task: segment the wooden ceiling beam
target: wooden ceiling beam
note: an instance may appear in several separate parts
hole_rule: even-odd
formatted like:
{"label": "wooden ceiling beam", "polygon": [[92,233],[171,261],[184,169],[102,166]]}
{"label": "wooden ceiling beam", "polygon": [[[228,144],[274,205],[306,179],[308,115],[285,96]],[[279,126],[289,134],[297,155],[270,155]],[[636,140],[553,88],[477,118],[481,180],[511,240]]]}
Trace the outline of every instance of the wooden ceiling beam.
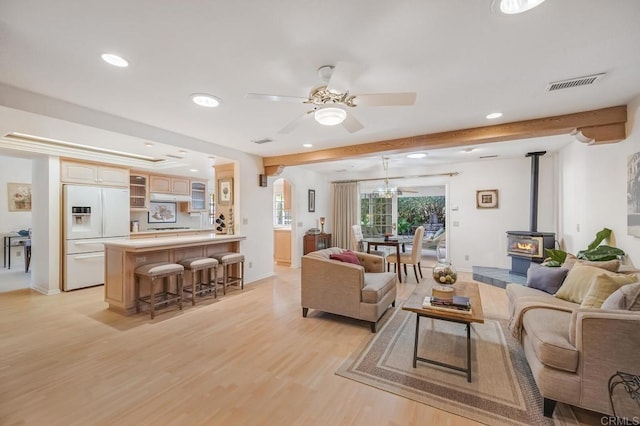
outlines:
{"label": "wooden ceiling beam", "polygon": [[582,134],[588,143],[597,144],[618,142],[626,137],[625,126],[627,119],[627,105],[622,105],[602,109],[488,126],[429,134],[403,138],[332,148],[317,151],[263,158],[266,175],[272,176],[274,171],[281,172],[284,167],[360,157],[380,153],[400,153],[421,150],[447,148],[521,139],[567,134]]}

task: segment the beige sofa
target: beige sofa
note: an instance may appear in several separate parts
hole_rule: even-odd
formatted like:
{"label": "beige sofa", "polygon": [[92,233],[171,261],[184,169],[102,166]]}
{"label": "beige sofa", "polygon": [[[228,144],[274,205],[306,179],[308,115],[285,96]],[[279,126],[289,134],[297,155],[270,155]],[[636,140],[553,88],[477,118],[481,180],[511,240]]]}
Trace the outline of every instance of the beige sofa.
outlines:
{"label": "beige sofa", "polygon": [[539,390],[544,399],[544,416],[551,417],[557,401],[607,414],[612,414],[608,391],[608,379],[618,371],[637,374],[639,370],[640,352],[640,311],[591,309],[581,308],[578,304],[559,299],[545,292],[517,284],[507,284],[506,291],[509,299],[510,327],[515,336],[520,338],[528,362]]}
{"label": "beige sofa", "polygon": [[301,302],[303,317],[307,316],[309,308],[363,320],[370,322],[372,332],[376,332],[376,324],[390,305],[395,307],[396,289],[396,273],[384,272],[384,258],[366,253],[354,252],[362,265],[358,265],[330,259],[330,255],[344,252],[344,249],[334,247],[309,253],[302,257]]}

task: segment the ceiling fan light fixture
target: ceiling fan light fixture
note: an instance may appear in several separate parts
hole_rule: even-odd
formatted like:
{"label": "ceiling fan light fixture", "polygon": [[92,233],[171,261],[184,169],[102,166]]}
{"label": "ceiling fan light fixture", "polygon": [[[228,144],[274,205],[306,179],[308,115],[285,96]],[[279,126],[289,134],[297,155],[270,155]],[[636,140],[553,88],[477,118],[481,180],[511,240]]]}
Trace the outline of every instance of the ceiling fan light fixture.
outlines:
{"label": "ceiling fan light fixture", "polygon": [[347,113],[344,109],[336,107],[324,107],[316,110],[314,114],[315,120],[319,123],[326,126],[334,126],[342,123],[346,119]]}
{"label": "ceiling fan light fixture", "polygon": [[495,1],[499,1],[499,10],[504,14],[510,15],[522,13],[534,8],[538,6],[546,0],[493,0]]}

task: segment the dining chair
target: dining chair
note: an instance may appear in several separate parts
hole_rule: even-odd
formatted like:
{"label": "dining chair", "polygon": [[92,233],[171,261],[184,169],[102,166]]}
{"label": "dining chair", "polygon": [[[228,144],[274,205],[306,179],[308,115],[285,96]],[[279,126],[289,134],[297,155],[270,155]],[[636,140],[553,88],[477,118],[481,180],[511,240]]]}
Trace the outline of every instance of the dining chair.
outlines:
{"label": "dining chair", "polygon": [[[351,233],[352,247],[352,251],[357,252],[365,252],[364,241],[363,243],[364,237],[362,231],[361,225],[352,225]],[[376,250],[372,250],[368,253],[380,256],[384,258],[387,256],[387,252]]]}
{"label": "dining chair", "polygon": [[[404,252],[400,254],[400,262],[404,269],[405,276],[407,276],[407,271],[406,264],[413,265],[414,272],[417,282],[419,282],[418,273],[419,270],[420,278],[423,278],[420,264],[421,260],[422,242],[425,230],[423,226],[419,226],[416,230],[413,239],[412,251],[409,254]],[[386,257],[387,263],[387,269],[389,272],[390,264],[394,263],[394,270],[401,265],[396,265],[397,257],[395,254],[391,254]]]}

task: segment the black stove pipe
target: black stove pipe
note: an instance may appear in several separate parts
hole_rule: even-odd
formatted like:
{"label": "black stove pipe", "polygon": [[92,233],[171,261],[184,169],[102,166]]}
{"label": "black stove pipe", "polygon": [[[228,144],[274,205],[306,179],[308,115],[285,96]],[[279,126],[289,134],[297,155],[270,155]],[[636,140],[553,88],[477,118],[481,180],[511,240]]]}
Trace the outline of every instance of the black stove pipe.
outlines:
{"label": "black stove pipe", "polygon": [[531,152],[526,154],[526,157],[531,157],[531,180],[530,203],[530,222],[529,231],[533,232],[537,232],[538,204],[538,188],[539,166],[539,157],[545,155],[547,151],[540,151],[538,152]]}

